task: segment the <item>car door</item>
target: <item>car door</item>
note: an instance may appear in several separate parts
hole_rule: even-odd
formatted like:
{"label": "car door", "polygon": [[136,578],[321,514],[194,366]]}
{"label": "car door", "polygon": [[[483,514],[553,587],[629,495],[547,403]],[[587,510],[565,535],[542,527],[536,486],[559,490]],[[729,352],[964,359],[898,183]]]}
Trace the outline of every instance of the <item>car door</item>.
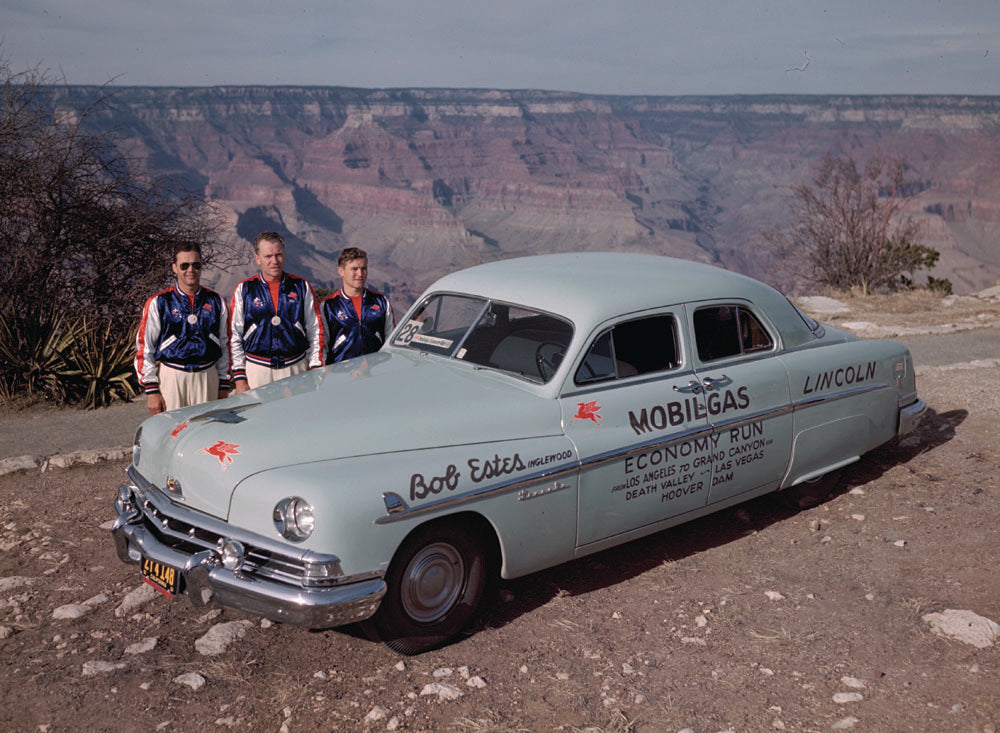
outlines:
{"label": "car door", "polygon": [[791,451],[793,421],[787,372],[781,360],[775,357],[779,347],[777,335],[764,318],[749,302],[730,301],[726,302],[707,302],[689,306],[695,345],[694,363],[696,372],[705,390],[706,406],[716,452],[709,503],[720,503],[776,489],[786,471]]}
{"label": "car door", "polygon": [[566,435],[574,442],[581,462],[577,543],[579,548],[635,531],[639,531],[666,519],[706,506],[709,494],[713,449],[704,395],[680,337],[683,308],[659,311],[610,323],[597,330],[574,367],[560,398]]}

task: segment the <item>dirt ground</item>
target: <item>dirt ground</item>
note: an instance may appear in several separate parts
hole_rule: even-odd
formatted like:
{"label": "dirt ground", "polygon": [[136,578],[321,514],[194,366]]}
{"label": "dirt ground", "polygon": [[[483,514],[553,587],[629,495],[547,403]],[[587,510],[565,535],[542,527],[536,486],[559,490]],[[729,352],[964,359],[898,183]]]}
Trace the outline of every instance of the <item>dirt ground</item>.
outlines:
{"label": "dirt ground", "polygon": [[[931,368],[918,373],[918,387],[931,409],[919,429],[901,442],[882,447],[847,469],[839,490],[817,507],[793,513],[766,497],[668,531],[516,581],[506,582],[466,635],[450,647],[404,658],[350,628],[315,632],[269,623],[237,612],[199,609],[186,602],[142,595],[137,568],[117,561],[107,529],[114,488],[123,480],[123,463],[0,476],[0,729],[14,731],[147,730],[663,731],[951,731],[995,733],[1000,725],[1000,638],[982,648],[934,633],[925,615],[954,608],[1000,622],[1000,494],[997,411],[1000,406],[1000,368],[982,367],[960,371]],[[226,630],[235,637],[212,650],[205,644]]]}

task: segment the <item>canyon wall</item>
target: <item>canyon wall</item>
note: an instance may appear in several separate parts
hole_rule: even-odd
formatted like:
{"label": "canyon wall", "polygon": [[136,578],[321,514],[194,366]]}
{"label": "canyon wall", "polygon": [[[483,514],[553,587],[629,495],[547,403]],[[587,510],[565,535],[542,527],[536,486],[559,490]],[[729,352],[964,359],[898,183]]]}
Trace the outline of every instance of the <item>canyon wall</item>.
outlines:
{"label": "canyon wall", "polygon": [[[93,112],[87,124],[114,131],[157,174],[176,174],[216,203],[232,223],[233,241],[242,246],[264,228],[283,232],[288,243],[288,269],[326,287],[336,286],[336,256],[344,246],[358,246],[370,252],[371,286],[387,290],[400,310],[437,276],[460,267],[513,255],[576,250],[651,251],[704,261],[759,277],[790,291],[798,284],[778,277],[761,247],[760,230],[785,221],[787,186],[807,181],[825,153],[849,154],[860,162],[874,155],[904,157],[920,187],[910,210],[923,224],[922,242],[942,252],[934,276],[951,279],[956,292],[972,292],[1000,281],[1000,97],[926,96],[786,96],[670,97],[602,96],[536,91],[248,87],[158,88],[104,88],[108,101]],[[212,275],[215,285],[226,291],[252,267]],[[94,96],[94,88],[70,87],[56,91],[64,103]],[[609,273],[609,287],[628,287]]]}

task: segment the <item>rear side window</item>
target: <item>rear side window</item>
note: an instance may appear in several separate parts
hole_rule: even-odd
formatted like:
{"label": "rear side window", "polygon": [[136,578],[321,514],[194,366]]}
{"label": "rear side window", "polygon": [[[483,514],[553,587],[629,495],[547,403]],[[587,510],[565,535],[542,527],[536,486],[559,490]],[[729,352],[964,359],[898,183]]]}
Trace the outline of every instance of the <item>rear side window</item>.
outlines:
{"label": "rear side window", "polygon": [[575,382],[579,385],[672,369],[679,365],[675,319],[669,315],[661,315],[621,323],[602,333],[595,339],[575,376]]}
{"label": "rear side window", "polygon": [[694,313],[694,328],[699,359],[704,362],[730,357],[767,351],[773,348],[774,342],[770,335],[755,315],[747,307],[732,305],[722,305],[699,308]]}

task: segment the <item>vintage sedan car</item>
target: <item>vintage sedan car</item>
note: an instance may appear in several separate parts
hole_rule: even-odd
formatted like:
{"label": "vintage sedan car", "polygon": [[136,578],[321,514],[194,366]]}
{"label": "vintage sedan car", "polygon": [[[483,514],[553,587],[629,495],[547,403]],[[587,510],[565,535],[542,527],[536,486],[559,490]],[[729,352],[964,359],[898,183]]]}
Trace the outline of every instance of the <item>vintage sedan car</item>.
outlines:
{"label": "vintage sedan car", "polygon": [[118,489],[113,537],[121,560],[139,564],[144,579],[170,597],[179,594],[306,627],[328,627],[361,621],[400,652],[412,653],[445,643],[472,619],[492,577],[514,578],[641,537],[770,492],[795,492],[916,426],[923,413],[908,349],[890,340],[864,340],[808,318],[780,293],[752,279],[711,266],[658,256],[612,252],[532,256],[481,265],[441,278],[408,310],[381,351],[214,402],[146,419],[136,437],[129,484]]}

